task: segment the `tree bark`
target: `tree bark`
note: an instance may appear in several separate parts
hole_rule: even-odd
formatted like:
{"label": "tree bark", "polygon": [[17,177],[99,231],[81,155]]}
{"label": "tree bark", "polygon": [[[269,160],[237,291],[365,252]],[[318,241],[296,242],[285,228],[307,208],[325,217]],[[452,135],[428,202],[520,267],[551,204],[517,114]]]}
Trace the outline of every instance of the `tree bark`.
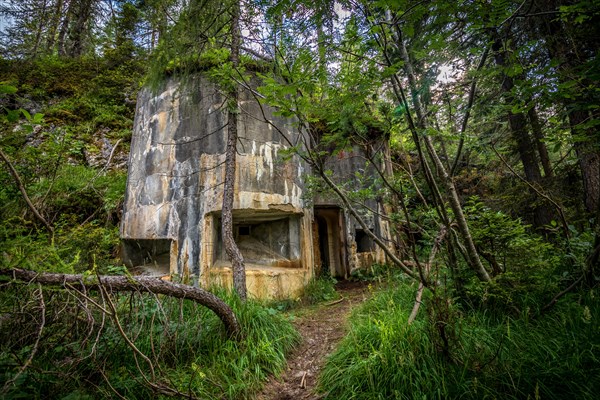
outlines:
{"label": "tree bark", "polygon": [[75,23],[69,33],[70,46],[68,55],[71,57],[78,57],[82,55],[84,49],[85,31],[91,17],[93,7],[95,0],[78,0],[78,5]]}
{"label": "tree bark", "polygon": [[569,97],[563,95],[563,103],[567,110],[568,119],[581,172],[584,191],[583,201],[586,209],[590,214],[595,214],[600,204],[600,151],[597,127],[582,128],[582,124],[595,116],[588,109],[590,99],[594,98],[593,92],[597,86],[587,71],[580,69],[597,54],[599,47],[596,32],[595,19],[591,19],[574,28],[573,23],[556,17],[553,13],[558,11],[561,6],[571,4],[562,0],[549,0],[542,2],[534,2],[532,12],[540,13],[540,17],[535,20],[535,24],[547,47],[549,55],[558,64],[558,77],[560,84],[575,80],[581,80]]}
{"label": "tree bark", "polygon": [[[510,109],[515,100],[514,96],[512,92],[515,86],[513,79],[503,71],[501,75],[501,86],[505,96],[505,103],[509,109],[507,115],[511,137],[516,145],[518,154],[522,164],[525,176],[528,182],[534,185],[541,185],[542,177],[537,158],[534,144],[528,130],[527,117],[521,112],[515,113]],[[503,69],[508,67],[507,55],[504,49],[504,45],[497,31],[492,29],[490,35],[493,41],[492,48],[494,52],[494,59],[497,66]],[[550,223],[552,219],[552,211],[545,205],[538,205],[533,210],[533,223],[535,227],[541,228]],[[535,196],[534,192],[530,191],[531,196]]]}
{"label": "tree bark", "polygon": [[63,0],[57,0],[54,7],[54,10],[50,24],[47,36],[46,47],[46,53],[50,55],[53,54],[56,41],[56,34],[59,28],[61,17],[63,10]]}
{"label": "tree bark", "polygon": [[[233,218],[232,214],[234,193],[235,187],[237,140],[237,117],[239,113],[238,94],[237,86],[233,82],[233,87],[229,94],[228,119],[227,144],[226,149],[225,174],[222,211],[222,239],[226,253],[232,263],[233,285],[237,293],[242,300],[246,300],[247,296],[246,279],[245,268],[243,256],[234,240],[233,229]],[[232,31],[230,60],[235,70],[239,66],[239,61],[240,40],[239,23],[239,3],[235,3],[232,9],[232,21],[231,25]]]}
{"label": "tree bark", "polygon": [[546,145],[544,142],[544,135],[543,131],[535,105],[532,105],[528,110],[528,115],[531,126],[534,139],[542,167],[544,171],[544,176],[547,178],[551,178],[553,174],[549,156]]}
{"label": "tree bark", "polygon": [[86,276],[79,274],[44,273],[21,269],[0,269],[0,276],[9,277],[15,280],[31,283],[38,283],[44,286],[62,286],[69,284],[75,287],[83,287],[87,290],[99,291],[102,287],[110,291],[144,292],[148,293],[161,294],[180,299],[188,299],[207,307],[217,315],[224,324],[229,338],[238,339],[241,332],[239,324],[235,315],[229,306],[222,300],[213,294],[203,289],[187,285],[174,283],[151,277],[133,276]]}
{"label": "tree bark", "polygon": [[569,121],[573,135],[584,140],[575,140],[574,146],[578,159],[581,172],[584,191],[584,203],[586,210],[590,213],[595,213],[600,205],[600,152],[598,148],[598,135],[592,132],[593,128],[587,129],[581,129],[579,125],[587,122],[591,115],[586,111],[571,111],[569,114]]}
{"label": "tree bark", "polygon": [[48,5],[46,0],[45,0],[41,6],[42,8],[39,16],[38,17],[39,19],[34,41],[34,46],[32,50],[31,57],[33,59],[37,58],[38,53],[40,48],[43,36],[44,26],[47,22],[46,17]]}
{"label": "tree bark", "polygon": [[67,52],[66,39],[69,28],[71,21],[72,16],[74,15],[75,11],[76,0],[68,0],[68,7],[65,15],[62,21],[59,32],[57,40],[57,47],[58,55],[62,57],[66,56]]}

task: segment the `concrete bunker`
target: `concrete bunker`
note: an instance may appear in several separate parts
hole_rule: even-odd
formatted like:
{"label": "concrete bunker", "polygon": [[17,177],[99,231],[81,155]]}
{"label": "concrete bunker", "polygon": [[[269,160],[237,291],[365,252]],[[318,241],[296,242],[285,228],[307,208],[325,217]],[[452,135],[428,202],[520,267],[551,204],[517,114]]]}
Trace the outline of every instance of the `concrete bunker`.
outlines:
{"label": "concrete bunker", "polygon": [[[159,273],[179,276],[204,286],[215,284],[232,285],[231,264],[224,252],[221,237],[221,214],[227,121],[226,98],[217,85],[199,73],[187,78],[184,83],[176,77],[167,78],[154,90],[143,88],[138,96],[129,163],[127,187],[120,234],[123,241],[123,260],[130,266],[156,266]],[[307,195],[306,177],[312,173],[310,167],[297,155],[287,151],[291,145],[302,148],[310,141],[295,125],[293,119],[279,116],[273,108],[260,104],[246,87],[240,93],[238,121],[238,143],[233,214],[236,241],[245,258],[248,294],[260,298],[287,298],[299,296],[309,280],[319,273],[339,278],[348,277],[354,269],[386,260],[357,222],[340,206],[339,200],[326,195]],[[355,181],[354,171],[366,171],[365,154],[360,146],[331,155],[326,162],[338,183]],[[375,215],[366,215],[369,229],[377,235],[389,237],[389,230],[384,220]],[[367,207],[384,215],[381,202],[371,201]],[[258,87],[262,82],[253,77],[247,87]],[[359,190],[363,183],[354,183]]]}

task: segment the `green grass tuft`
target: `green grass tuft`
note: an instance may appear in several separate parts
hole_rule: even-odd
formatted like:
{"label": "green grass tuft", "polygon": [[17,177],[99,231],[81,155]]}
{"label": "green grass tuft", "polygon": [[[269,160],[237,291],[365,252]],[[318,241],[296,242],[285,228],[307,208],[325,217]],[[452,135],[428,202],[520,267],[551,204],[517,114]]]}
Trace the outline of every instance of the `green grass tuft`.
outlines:
{"label": "green grass tuft", "polygon": [[339,298],[339,294],[336,292],[335,285],[337,282],[333,277],[321,277],[319,278],[314,278],[304,287],[301,299],[303,304],[313,305],[325,301],[330,301]]}

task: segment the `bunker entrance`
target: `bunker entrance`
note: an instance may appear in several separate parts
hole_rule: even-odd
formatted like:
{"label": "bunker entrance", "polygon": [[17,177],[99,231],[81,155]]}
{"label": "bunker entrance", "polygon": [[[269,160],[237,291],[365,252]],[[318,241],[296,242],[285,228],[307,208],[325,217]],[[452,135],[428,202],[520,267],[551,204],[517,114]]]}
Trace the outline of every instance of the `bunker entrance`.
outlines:
{"label": "bunker entrance", "polygon": [[348,276],[348,272],[345,235],[345,225],[342,213],[340,207],[323,206],[319,206],[314,208],[315,221],[318,227],[315,231],[318,235],[318,252],[315,250],[315,265],[320,266],[322,275],[328,275],[339,278],[344,278]]}
{"label": "bunker entrance", "polygon": [[[238,211],[233,214],[233,228],[234,238],[244,258],[246,267],[253,268],[275,267],[290,268],[302,268],[300,257],[300,217],[294,214],[274,213],[263,213]],[[221,267],[231,265],[224,248],[221,235],[221,218],[217,217],[215,227],[215,240],[217,247],[214,262],[214,266]]]}
{"label": "bunker entrance", "polygon": [[169,239],[124,239],[121,244],[122,248],[122,257],[124,262],[131,270],[131,272],[143,275],[161,276],[170,274],[170,264],[171,248],[174,242]]}

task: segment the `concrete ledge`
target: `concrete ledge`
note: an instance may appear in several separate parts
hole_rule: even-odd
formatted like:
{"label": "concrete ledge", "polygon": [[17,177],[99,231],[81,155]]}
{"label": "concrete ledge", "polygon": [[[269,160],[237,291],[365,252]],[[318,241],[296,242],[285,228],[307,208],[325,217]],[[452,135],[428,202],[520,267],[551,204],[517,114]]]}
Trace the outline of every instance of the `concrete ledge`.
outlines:
{"label": "concrete ledge", "polygon": [[[246,266],[246,281],[249,297],[260,299],[280,300],[300,297],[304,287],[310,279],[310,275],[309,271],[305,269],[287,268],[264,266]],[[232,272],[230,267],[211,267],[203,278],[203,283],[208,286],[214,284],[228,287],[232,287]]]}

